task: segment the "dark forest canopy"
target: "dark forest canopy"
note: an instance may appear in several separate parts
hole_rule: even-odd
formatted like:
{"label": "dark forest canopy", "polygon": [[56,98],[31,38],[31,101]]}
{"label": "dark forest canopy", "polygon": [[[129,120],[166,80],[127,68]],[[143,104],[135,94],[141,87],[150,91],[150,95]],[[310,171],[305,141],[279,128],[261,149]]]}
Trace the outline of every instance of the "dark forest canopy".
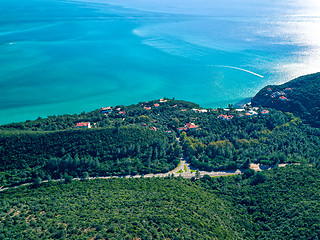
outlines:
{"label": "dark forest canopy", "polygon": [[286,167],[261,173],[245,174],[232,177],[211,178],[207,175],[196,181],[180,178],[161,178],[119,179],[76,181],[68,183],[54,182],[8,190],[0,194],[0,239],[158,239],[316,239],[320,234],[319,222],[320,218],[320,171],[308,166],[288,166]]}

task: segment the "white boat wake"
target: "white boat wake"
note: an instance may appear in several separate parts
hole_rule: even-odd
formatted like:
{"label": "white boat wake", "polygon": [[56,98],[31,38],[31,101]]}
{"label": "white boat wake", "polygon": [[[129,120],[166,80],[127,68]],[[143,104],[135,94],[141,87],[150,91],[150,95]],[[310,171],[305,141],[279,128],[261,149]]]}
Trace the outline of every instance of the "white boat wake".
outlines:
{"label": "white boat wake", "polygon": [[210,65],[212,66],[226,68],[234,69],[246,72],[252,74],[261,78],[263,78],[265,77],[254,72],[244,69],[236,67],[231,66],[215,65]]}

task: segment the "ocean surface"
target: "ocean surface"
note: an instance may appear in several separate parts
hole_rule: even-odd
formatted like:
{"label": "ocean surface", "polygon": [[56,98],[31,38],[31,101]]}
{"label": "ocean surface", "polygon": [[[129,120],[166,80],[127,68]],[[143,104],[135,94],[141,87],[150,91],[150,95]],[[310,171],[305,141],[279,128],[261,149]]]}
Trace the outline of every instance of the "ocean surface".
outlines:
{"label": "ocean surface", "polygon": [[0,124],[30,120],[51,115],[89,111],[102,107],[129,104],[166,97],[193,101],[204,107],[223,107],[254,95],[259,89],[268,84],[279,84],[301,75],[320,71],[320,2],[313,0],[268,0],[264,1],[248,0],[159,0],[155,1],[145,0],[12,0],[1,1],[0,14]]}

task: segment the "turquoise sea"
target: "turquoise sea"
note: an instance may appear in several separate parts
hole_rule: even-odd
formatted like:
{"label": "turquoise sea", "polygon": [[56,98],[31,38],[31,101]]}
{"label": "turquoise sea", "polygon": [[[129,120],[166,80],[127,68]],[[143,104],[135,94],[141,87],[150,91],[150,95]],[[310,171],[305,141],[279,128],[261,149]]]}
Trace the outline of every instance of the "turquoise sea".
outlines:
{"label": "turquoise sea", "polygon": [[260,88],[268,84],[282,83],[300,75],[320,71],[320,3],[315,0],[268,0],[264,1],[248,0],[159,0],[155,1],[145,0],[12,0],[1,1],[0,16],[0,124],[30,120],[51,115],[89,111],[105,106],[125,105],[165,97],[193,101],[204,107],[223,107],[254,95]]}

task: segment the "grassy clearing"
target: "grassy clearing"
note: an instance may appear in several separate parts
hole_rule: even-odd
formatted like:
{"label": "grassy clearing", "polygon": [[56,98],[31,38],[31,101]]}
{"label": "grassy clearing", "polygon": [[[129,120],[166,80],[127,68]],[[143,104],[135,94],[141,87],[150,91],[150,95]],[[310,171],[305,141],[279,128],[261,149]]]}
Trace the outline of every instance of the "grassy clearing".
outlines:
{"label": "grassy clearing", "polygon": [[185,172],[187,172],[187,168],[185,164],[184,167]]}

